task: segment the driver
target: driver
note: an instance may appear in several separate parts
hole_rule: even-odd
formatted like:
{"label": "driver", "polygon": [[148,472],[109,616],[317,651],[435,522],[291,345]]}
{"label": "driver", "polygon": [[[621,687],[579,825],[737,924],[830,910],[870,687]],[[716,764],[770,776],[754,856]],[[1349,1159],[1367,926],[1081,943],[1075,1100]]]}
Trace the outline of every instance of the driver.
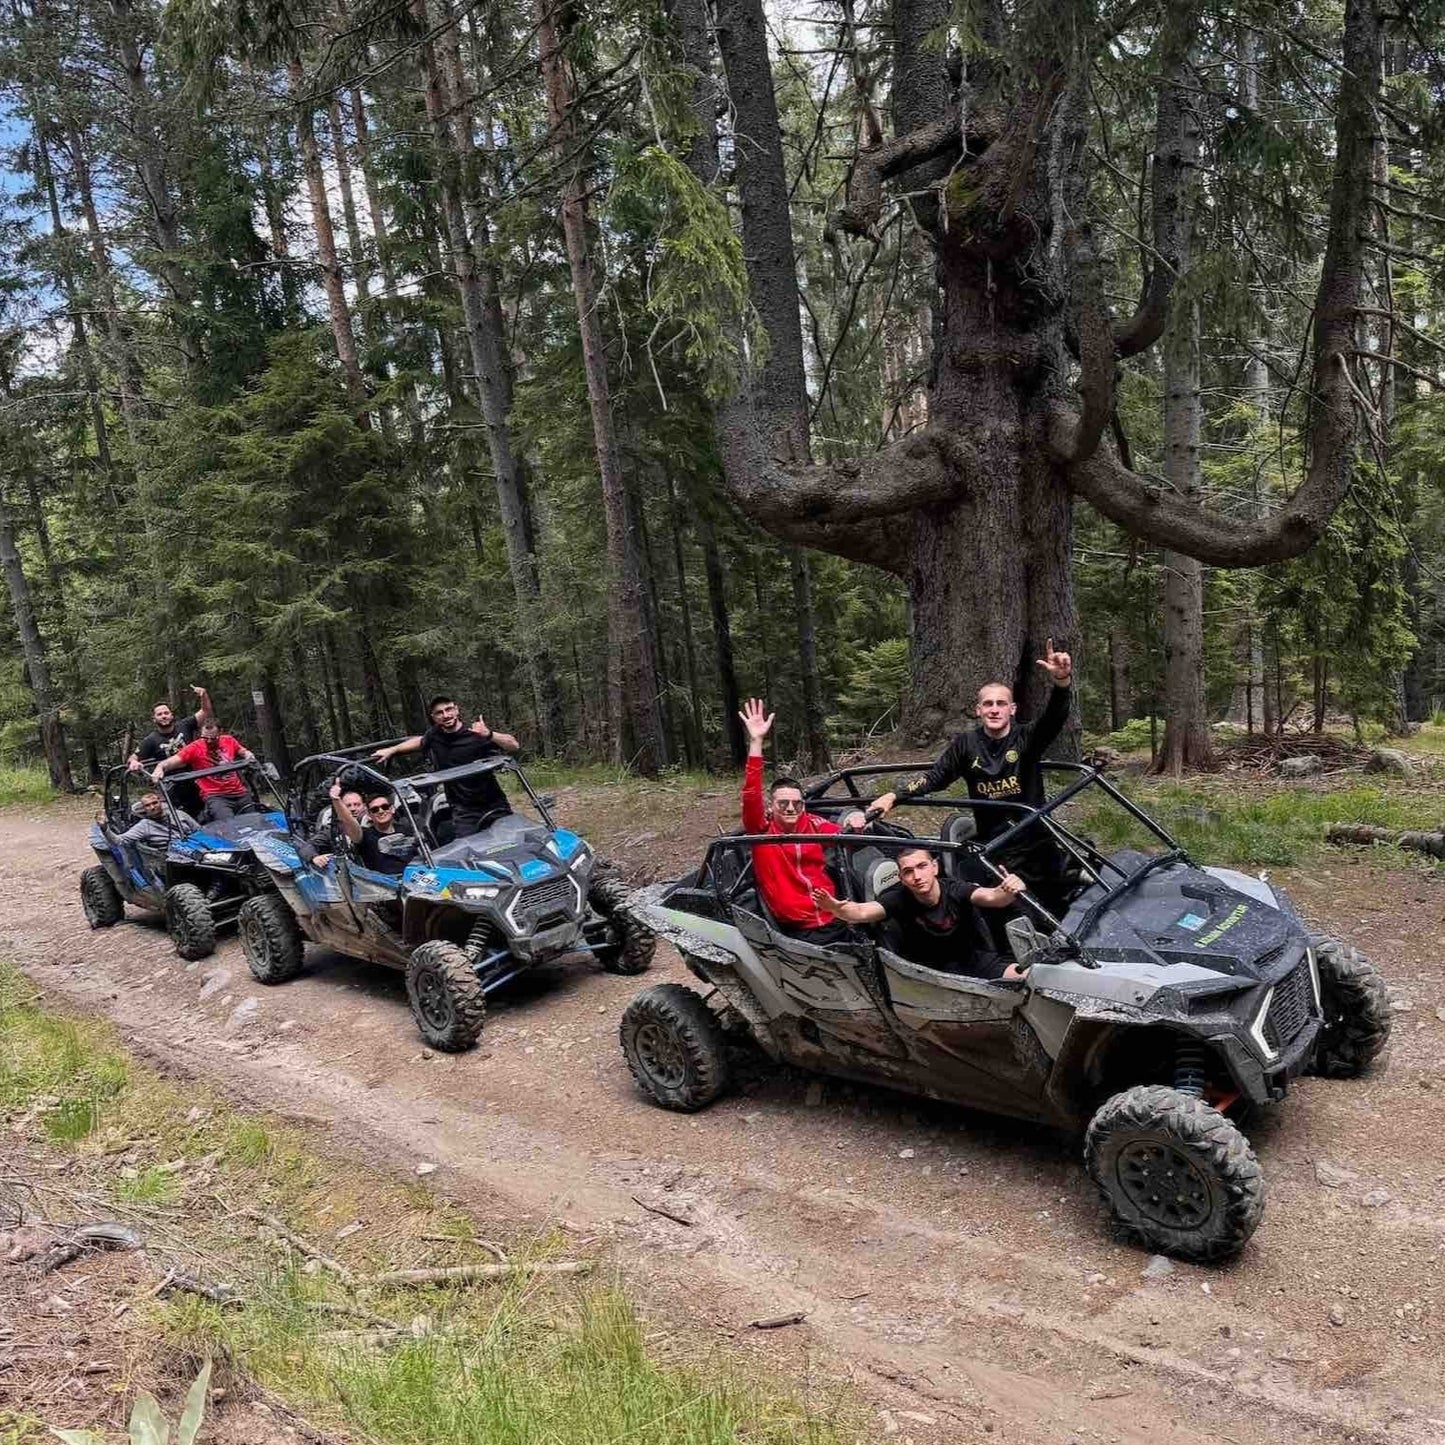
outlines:
{"label": "driver", "polygon": [[[785,934],[820,946],[853,940],[852,929],[817,905],[814,894],[832,882],[827,875],[825,848],[819,844],[800,843],[756,846],[751,850],[759,892]],[[798,781],[780,775],[773,780],[770,811],[765,805],[763,795],[763,741],[772,727],[775,715],[765,713],[763,701],[751,698],[739,715],[750,738],[742,796],[743,827],[749,833],[833,835],[843,831],[839,824],[807,812]],[[856,810],[843,821],[846,828],[862,827],[865,816]]]}
{"label": "driver", "polygon": [[[335,821],[336,811],[334,803],[322,809],[308,837],[294,840],[295,849],[300,857],[316,869],[325,869],[333,859],[332,849],[339,826]],[[366,826],[366,805],[362,794],[354,788],[341,792],[340,806],[362,827]]]}
{"label": "driver", "polygon": [[883,890],[876,901],[860,902],[842,901],[823,888],[813,887],[811,899],[820,910],[847,924],[893,923],[898,932],[898,953],[903,957],[939,970],[988,980],[1020,978],[1020,972],[1000,954],[979,948],[975,908],[1009,908],[1026,886],[1018,876],[1007,872],[998,886],[988,887],[941,875],[938,860],[927,847],[919,845],[897,853],[899,882]]}
{"label": "driver", "polygon": [[[167,815],[161,795],[154,791],[146,791],[137,799],[133,809],[139,820],[117,835],[116,841],[120,844],[168,845],[176,831]],[[175,812],[180,834],[184,836],[199,827],[196,820],[188,813],[178,808]]]}
{"label": "driver", "polygon": [[375,872],[396,876],[403,874],[409,859],[387,852],[382,845],[383,839],[415,835],[408,819],[397,816],[394,799],[385,794],[376,793],[366,804],[366,812],[372,826],[364,828],[345,803],[342,786],[339,781],[332,784],[330,795],[333,801],[333,815],[350,843],[361,866]]}
{"label": "driver", "polygon": [[[211,713],[202,724],[201,737],[160,762],[151,774],[152,781],[158,784],[165,773],[181,769],[202,769],[240,760],[255,761],[254,754],[231,735],[222,733],[220,721]],[[195,780],[204,804],[203,821],[213,823],[227,820],[236,814],[260,811],[240,773],[233,772],[201,777]]]}
{"label": "driver", "polygon": [[[427,710],[431,725],[422,735],[415,735],[373,753],[372,760],[382,765],[397,754],[425,750],[432,770],[441,771],[499,755],[518,753],[520,745],[514,736],[492,729],[480,715],[470,727],[464,725],[458,703],[441,693],[430,700]],[[455,839],[471,835],[512,809],[494,773],[483,773],[446,784],[445,790],[451,810]]]}
{"label": "driver", "polygon": [[[1032,809],[1044,806],[1046,795],[1041,762],[1043,753],[1056,739],[1069,715],[1072,665],[1069,653],[1055,651],[1050,637],[1045,655],[1036,662],[1049,676],[1053,685],[1047,705],[1037,720],[1018,722],[1012,689],[1003,682],[988,682],[977,691],[977,708],[981,726],[960,733],[923,777],[900,793],[887,792],[873,803],[870,813],[884,814],[915,796],[936,792],[963,778],[971,798],[1021,803]],[[1061,913],[1063,856],[1052,838],[1041,824],[1015,839],[995,861],[1017,872],[1040,902],[1057,916]],[[983,844],[1012,826],[1022,815],[1010,809],[976,808],[977,839]]]}

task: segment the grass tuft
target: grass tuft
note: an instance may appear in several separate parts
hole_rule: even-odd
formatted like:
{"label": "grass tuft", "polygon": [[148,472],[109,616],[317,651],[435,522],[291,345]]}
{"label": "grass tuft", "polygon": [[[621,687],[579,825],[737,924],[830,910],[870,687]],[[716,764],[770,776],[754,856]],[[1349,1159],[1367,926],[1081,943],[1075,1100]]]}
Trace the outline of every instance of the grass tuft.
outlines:
{"label": "grass tuft", "polygon": [[0,806],[26,806],[48,804],[60,796],[53,787],[47,772],[41,768],[6,766],[0,766]]}

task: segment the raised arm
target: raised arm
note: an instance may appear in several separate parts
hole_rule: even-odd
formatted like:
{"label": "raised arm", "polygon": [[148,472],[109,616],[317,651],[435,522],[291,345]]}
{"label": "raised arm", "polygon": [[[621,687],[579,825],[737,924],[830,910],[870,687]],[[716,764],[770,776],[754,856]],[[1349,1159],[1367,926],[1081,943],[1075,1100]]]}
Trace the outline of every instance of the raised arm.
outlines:
{"label": "raised arm", "polygon": [[191,685],[190,689],[197,699],[198,707],[194,715],[195,721],[198,727],[202,726],[207,719],[214,714],[210,697],[207,689],[200,685]]}
{"label": "raised arm", "polygon": [[750,698],[739,714],[749,739],[742,798],[742,816],[744,829],[752,834],[764,831],[767,825],[766,809],[763,798],[763,741],[774,722],[774,715],[766,712],[761,699]]}
{"label": "raised arm", "polygon": [[342,805],[343,788],[339,780],[333,782],[329,792],[332,803],[332,815],[351,845],[359,845],[362,839],[362,830],[360,825],[347,808]]}
{"label": "raised arm", "polygon": [[1045,658],[1038,659],[1037,664],[1049,674],[1053,684],[1045,709],[1032,724],[1027,724],[1028,735],[1021,750],[1028,756],[1037,758],[1057,737],[1068,719],[1071,697],[1072,662],[1069,654],[1055,651],[1051,637],[1048,641]]}
{"label": "raised arm", "polygon": [[374,762],[384,763],[397,754],[414,752],[420,750],[423,744],[423,735],[414,735],[404,739],[397,743],[377,750],[373,753],[371,759]]}
{"label": "raised arm", "polygon": [[493,742],[506,753],[513,754],[519,751],[520,744],[514,735],[502,732],[488,726],[484,718],[479,715],[470,729],[485,739]]}

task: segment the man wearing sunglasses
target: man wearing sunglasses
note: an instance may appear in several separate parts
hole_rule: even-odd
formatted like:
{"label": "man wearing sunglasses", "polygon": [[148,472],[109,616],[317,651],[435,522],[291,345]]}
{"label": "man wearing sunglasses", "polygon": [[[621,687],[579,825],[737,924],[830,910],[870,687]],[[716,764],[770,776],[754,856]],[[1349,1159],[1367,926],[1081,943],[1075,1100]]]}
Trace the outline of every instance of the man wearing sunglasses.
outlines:
{"label": "man wearing sunglasses", "polygon": [[396,876],[404,872],[408,859],[391,854],[383,845],[383,840],[400,836],[415,836],[405,817],[398,818],[393,798],[383,794],[373,795],[366,804],[366,813],[371,825],[365,828],[343,803],[343,790],[339,781],[330,788],[335,820],[351,844],[359,864],[370,871]]}
{"label": "man wearing sunglasses", "polygon": [[[814,888],[831,895],[835,886],[826,869],[826,849],[821,844],[798,841],[793,843],[755,846],[752,854],[760,894],[785,933],[811,943],[825,945],[854,939],[853,929],[818,906],[812,897]],[[775,777],[770,792],[771,806],[765,805],[763,789],[763,741],[775,721],[760,699],[750,699],[739,715],[750,739],[741,801],[744,829],[749,834],[834,835],[844,830],[836,823],[807,812],[799,782],[786,776]],[[856,810],[844,820],[843,828],[862,828],[865,815]]]}

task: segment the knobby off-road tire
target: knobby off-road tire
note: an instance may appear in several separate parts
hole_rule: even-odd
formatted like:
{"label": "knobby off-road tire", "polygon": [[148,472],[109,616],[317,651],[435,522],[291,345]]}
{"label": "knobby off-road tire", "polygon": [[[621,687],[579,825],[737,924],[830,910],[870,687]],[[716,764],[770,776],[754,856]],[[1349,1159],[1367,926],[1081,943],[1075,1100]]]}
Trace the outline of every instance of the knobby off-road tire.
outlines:
{"label": "knobby off-road tire", "polygon": [[1383,1050],[1391,1032],[1392,1010],[1386,981],[1362,953],[1334,938],[1316,936],[1312,939],[1319,976],[1324,1020],[1316,1046],[1311,1071],[1323,1077],[1346,1078],[1362,1075]]}
{"label": "knobby off-road tire", "polygon": [[111,927],[120,922],[124,915],[124,902],[114,882],[103,866],[94,866],[83,871],[80,881],[80,894],[85,917],[92,930]]}
{"label": "knobby off-road tire", "polygon": [[1199,1262],[1222,1259],[1238,1252],[1255,1232],[1266,1202],[1262,1172],[1247,1140],[1227,1118],[1201,1100],[1165,1086],[1134,1087],[1107,1100],[1090,1122],[1085,1141],[1085,1165],[1111,1211],[1118,1234],[1149,1250]]}
{"label": "knobby off-road tire", "polygon": [[473,1047],[482,1032],[486,1010],[485,995],[470,957],[462,947],[443,941],[429,941],[416,947],[406,972],[406,988],[413,1016],[427,1045],[444,1052],[461,1052]]}
{"label": "knobby off-road tire", "polygon": [[207,956],[215,950],[216,930],[210,907],[202,890],[191,884],[181,883],[168,888],[164,896],[164,921],[178,954],[182,959],[193,961]]}
{"label": "knobby off-road tire", "polygon": [[238,929],[247,963],[253,977],[260,983],[267,985],[281,984],[295,978],[302,970],[304,963],[304,939],[293,913],[283,898],[274,892],[253,896],[243,904],[238,915]]}
{"label": "knobby off-road tire", "polygon": [[619,1037],[628,1066],[639,1086],[664,1108],[685,1112],[699,1111],[715,1100],[727,1086],[728,1073],[722,1029],[702,998],[687,987],[670,983],[652,987],[635,997],[623,1014]]}
{"label": "knobby off-road tire", "polygon": [[639,975],[650,968],[656,949],[656,934],[624,907],[631,891],[621,879],[614,876],[593,879],[588,891],[588,901],[595,910],[609,921],[619,936],[619,943],[598,948],[595,955],[602,970],[619,975]]}

